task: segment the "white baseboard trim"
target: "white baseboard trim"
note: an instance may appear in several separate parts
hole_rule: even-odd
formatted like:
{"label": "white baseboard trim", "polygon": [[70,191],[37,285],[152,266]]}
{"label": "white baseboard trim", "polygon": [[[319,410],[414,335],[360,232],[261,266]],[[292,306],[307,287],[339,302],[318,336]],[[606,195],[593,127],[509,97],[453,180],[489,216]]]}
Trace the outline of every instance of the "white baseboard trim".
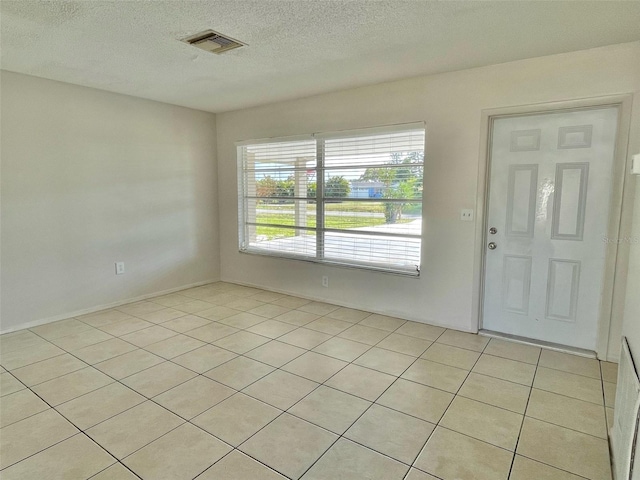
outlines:
{"label": "white baseboard trim", "polygon": [[76,311],[58,315],[25,323],[18,326],[12,327],[5,330],[0,329],[0,334],[5,334],[46,324],[57,321],[84,315],[130,303],[168,294],[220,281],[219,279],[210,279],[203,281],[197,282],[165,290],[155,292],[114,302],[108,304],[100,305]]}
{"label": "white baseboard trim", "polygon": [[293,292],[253,283],[227,279],[221,278],[220,281],[239,285],[249,287],[257,288],[268,291],[297,297],[324,303],[329,303],[343,307],[361,310],[382,315],[394,317],[418,323],[422,323],[434,326],[461,331],[467,333],[477,334],[478,330],[468,329],[463,329],[459,327],[454,327],[438,322],[434,322],[423,319],[413,318],[397,313],[389,311],[375,310],[365,306],[351,302],[338,302],[324,298],[316,297],[307,295],[303,295]]}

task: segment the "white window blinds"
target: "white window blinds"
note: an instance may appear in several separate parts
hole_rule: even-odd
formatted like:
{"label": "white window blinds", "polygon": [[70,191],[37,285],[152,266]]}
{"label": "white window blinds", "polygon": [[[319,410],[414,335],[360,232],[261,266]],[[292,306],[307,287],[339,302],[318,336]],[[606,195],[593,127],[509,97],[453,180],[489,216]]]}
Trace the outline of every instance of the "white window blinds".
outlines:
{"label": "white window blinds", "polygon": [[419,275],[422,221],[422,200],[425,132],[422,125],[405,125],[372,130],[314,135],[306,138],[249,142],[239,146],[240,251],[275,255],[415,275]]}

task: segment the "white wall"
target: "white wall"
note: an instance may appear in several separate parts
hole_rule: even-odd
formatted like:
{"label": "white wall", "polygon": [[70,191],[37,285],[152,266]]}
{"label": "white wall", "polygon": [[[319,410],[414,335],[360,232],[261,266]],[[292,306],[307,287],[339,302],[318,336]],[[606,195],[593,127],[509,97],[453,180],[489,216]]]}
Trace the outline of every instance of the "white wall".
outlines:
{"label": "white wall", "polygon": [[[640,42],[607,47],[371,86],[217,115],[221,236],[221,273],[224,280],[280,289],[291,293],[474,332],[477,325],[472,306],[475,244],[475,223],[459,221],[459,210],[476,206],[482,109],[566,100],[640,91]],[[422,273],[419,280],[388,275],[238,253],[237,226],[236,158],[234,141],[425,120],[427,127],[424,209],[425,228]],[[320,288],[321,274],[330,276],[330,289]],[[620,322],[619,315],[612,331],[619,338]],[[628,246],[623,245],[620,252],[623,257],[628,253]]]}
{"label": "white wall", "polygon": [[[186,285],[219,278],[215,116],[211,114],[87,88],[2,71],[1,78],[1,267],[0,328],[3,332],[48,319],[65,317],[72,313]],[[125,261],[126,275],[115,276],[114,261]]]}

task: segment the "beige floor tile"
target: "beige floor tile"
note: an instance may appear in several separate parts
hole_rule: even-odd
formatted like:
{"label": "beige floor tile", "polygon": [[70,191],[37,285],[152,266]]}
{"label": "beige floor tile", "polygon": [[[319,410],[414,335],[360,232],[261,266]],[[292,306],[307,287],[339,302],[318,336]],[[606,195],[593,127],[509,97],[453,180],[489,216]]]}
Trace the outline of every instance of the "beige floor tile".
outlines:
{"label": "beige floor tile", "polygon": [[446,480],[506,480],[509,474],[513,454],[506,450],[438,426],[429,439],[424,449],[417,459],[415,466],[420,469]]}
{"label": "beige floor tile", "polygon": [[14,332],[0,335],[0,352],[7,354],[6,353],[17,350],[22,350],[31,349],[31,348],[50,344],[48,342],[39,336],[28,330],[22,330]]}
{"label": "beige floor tile", "polygon": [[452,394],[436,389],[402,379],[398,379],[376,402],[376,403],[422,419],[435,424],[439,422],[454,397]]}
{"label": "beige floor tile", "polygon": [[224,306],[228,304],[237,300],[241,299],[242,297],[230,293],[222,292],[214,292],[214,293],[207,295],[202,296],[201,299],[210,303],[220,306]]}
{"label": "beige floor tile", "polygon": [[372,314],[369,312],[344,307],[340,307],[332,311],[325,315],[328,317],[348,322],[357,323]]}
{"label": "beige floor tile", "polygon": [[22,383],[11,374],[7,372],[0,374],[0,396],[3,396],[15,393],[26,388],[24,384]]}
{"label": "beige floor tile", "polygon": [[154,303],[156,303],[165,307],[172,307],[186,303],[191,301],[191,298],[177,293],[173,293],[149,299]]}
{"label": "beige floor tile", "polygon": [[536,372],[536,367],[533,365],[504,358],[483,354],[481,356],[472,370],[473,372],[486,375],[524,385],[531,386]]}
{"label": "beige floor tile", "polygon": [[263,322],[267,320],[265,319],[267,318],[256,315],[254,315],[246,312],[242,312],[237,314],[218,320],[219,322],[235,328],[242,329],[246,329]]}
{"label": "beige floor tile", "polygon": [[495,338],[492,338],[484,351],[484,353],[500,357],[531,364],[536,365],[538,361],[541,352],[541,348]]}
{"label": "beige floor tile", "polygon": [[167,322],[162,323],[162,326],[171,330],[181,333],[185,333],[202,326],[209,325],[212,323],[211,321],[201,317],[194,315],[186,315]]}
{"label": "beige floor tile", "polygon": [[116,463],[111,466],[103,470],[99,473],[91,478],[90,480],[139,480],[139,478],[128,469],[119,463]]}
{"label": "beige floor tile", "polygon": [[187,423],[182,425],[144,447],[122,461],[140,477],[161,480],[180,479],[191,480],[229,452],[232,448],[199,428]]}
{"label": "beige floor tile", "polygon": [[286,295],[274,292],[266,291],[253,295],[252,298],[263,302],[267,302],[270,303],[275,301],[285,296]]}
{"label": "beige floor tile", "polygon": [[424,351],[433,343],[430,341],[418,338],[392,333],[375,346],[377,347],[417,357],[423,354]]}
{"label": "beige floor tile", "polygon": [[205,343],[192,337],[181,334],[179,334],[156,343],[151,344],[145,347],[145,349],[157,355],[167,359],[171,359],[178,356],[196,349],[205,345]]}
{"label": "beige floor tile", "polygon": [[321,386],[292,407],[289,411],[289,413],[329,430],[340,435],[346,431],[371,404],[371,402],[325,386]]}
{"label": "beige floor tile", "polygon": [[76,317],[78,319],[87,324],[97,328],[105,326],[109,324],[124,320],[136,318],[128,314],[115,309],[108,309]]}
{"label": "beige floor tile", "polygon": [[350,328],[340,333],[338,336],[347,339],[370,345],[375,345],[389,335],[388,331],[356,324]]}
{"label": "beige floor tile", "polygon": [[247,329],[247,331],[261,335],[273,339],[281,336],[296,329],[296,326],[275,320],[268,320],[253,326]]}
{"label": "beige floor tile", "polygon": [[445,332],[445,328],[430,325],[411,321],[409,321],[397,329],[394,333],[399,334],[430,341],[434,341]]}
{"label": "beige floor tile", "polygon": [[239,447],[244,452],[294,480],[298,479],[330,446],[339,437],[327,431],[285,413],[272,422]]}
{"label": "beige floor tile", "polygon": [[360,366],[352,364],[343,369],[326,382],[326,385],[362,398],[370,401],[374,401],[395,381],[396,377]]}
{"label": "beige floor tile", "polygon": [[275,370],[269,366],[245,357],[238,357],[207,372],[204,375],[237,390],[241,390],[251,384]]}
{"label": "beige floor tile", "polygon": [[297,308],[302,311],[319,315],[323,316],[328,314],[340,308],[339,306],[322,302],[311,302],[301,306]]}
{"label": "beige floor tile", "polygon": [[470,333],[453,330],[446,330],[437,340],[437,342],[461,348],[465,348],[473,351],[482,352],[489,342],[489,338]]}
{"label": "beige floor tile", "polygon": [[196,314],[203,311],[208,310],[216,306],[212,304],[201,300],[197,300],[191,299],[191,301],[177,305],[172,306],[172,308],[191,314]]}
{"label": "beige floor tile", "polygon": [[600,361],[601,373],[603,381],[613,383],[617,383],[618,367],[617,363],[608,362]]}
{"label": "beige floor tile", "polygon": [[114,337],[96,328],[93,328],[77,333],[54,339],[50,342],[67,351],[76,351],[84,347],[100,343],[113,338]]}
{"label": "beige floor tile", "polygon": [[138,349],[135,346],[118,338],[112,338],[112,339],[74,351],[73,354],[85,362],[92,365],[129,352]]}
{"label": "beige floor tile", "polygon": [[378,405],[374,405],[365,412],[349,430],[345,433],[345,437],[409,465],[414,461],[434,429],[435,425],[397,411]]}
{"label": "beige floor tile", "polygon": [[139,301],[117,307],[115,308],[122,312],[132,315],[137,316],[142,318],[142,314],[143,315],[166,309],[162,306],[148,301]]}
{"label": "beige floor tile", "polygon": [[154,401],[176,414],[188,420],[200,414],[220,402],[234,394],[236,391],[210,379],[202,376],[198,376],[155,397]]}
{"label": "beige floor tile", "polygon": [[129,319],[119,321],[97,328],[111,335],[119,337],[142,329],[152,327],[154,324],[145,320],[136,317],[132,317]]}
{"label": "beige floor tile", "polygon": [[117,380],[127,377],[153,366],[164,362],[164,359],[142,349],[139,349],[94,365],[94,367]]}
{"label": "beige floor tile", "polygon": [[[4,427],[51,408],[47,404],[31,391],[27,389],[24,389],[3,397],[0,401],[0,428]],[[8,373],[2,375],[9,375]]]}
{"label": "beige floor tile", "polygon": [[211,307],[205,310],[197,312],[198,316],[214,321],[219,321],[229,317],[231,317],[240,313],[240,311],[235,309],[230,308],[225,306],[217,305],[212,305]]}
{"label": "beige floor tile", "polygon": [[396,376],[400,375],[416,360],[415,357],[375,347],[373,347],[353,362],[356,364]]}
{"label": "beige floor tile", "polygon": [[176,357],[171,361],[198,373],[203,373],[231,360],[238,355],[213,345],[206,345]]}
{"label": "beige floor tile", "polygon": [[227,302],[226,306],[238,310],[243,311],[247,311],[252,310],[266,304],[263,302],[261,302],[252,298],[241,298],[228,303]]}
{"label": "beige floor tile", "polygon": [[326,317],[322,317],[307,324],[305,328],[317,331],[331,335],[336,335],[349,328],[353,325],[352,323],[334,319]]}
{"label": "beige floor tile", "polygon": [[605,412],[607,424],[607,429],[608,431],[613,427],[614,423],[614,408],[609,407],[605,407]]}
{"label": "beige floor tile", "polygon": [[290,308],[295,309],[312,302],[309,300],[292,296],[284,295],[277,299],[270,303]]}
{"label": "beige floor tile", "polygon": [[527,416],[602,438],[607,439],[606,421],[604,408],[600,405],[533,388],[526,412]]}
{"label": "beige floor tile", "polygon": [[85,394],[109,384],[113,382],[111,378],[99,371],[91,367],[83,369],[58,377],[32,387],[33,391],[51,405],[55,406]]}
{"label": "beige floor tile", "polygon": [[370,346],[368,345],[338,337],[334,337],[314,348],[313,351],[339,359],[347,362],[351,362],[370,349]]}
{"label": "beige floor tile", "polygon": [[444,427],[508,450],[515,450],[523,418],[522,415],[480,402],[462,397],[456,397],[453,401],[439,424]]}
{"label": "beige floor tile", "polygon": [[407,371],[402,374],[402,378],[416,382],[453,393],[456,393],[465,380],[469,372],[465,370],[434,362],[427,360],[418,359]]}
{"label": "beige floor tile", "polygon": [[331,335],[316,331],[304,328],[299,328],[282,336],[277,340],[306,349],[312,349],[323,343],[331,338]]}
{"label": "beige floor tile", "polygon": [[78,434],[34,455],[2,472],[3,480],[41,479],[54,480],[83,479],[91,477],[115,462],[114,458],[84,435]]}
{"label": "beige floor tile", "polygon": [[540,358],[539,365],[543,367],[559,370],[579,375],[582,375],[601,380],[599,361],[595,359],[582,357],[575,355],[559,352],[543,349]]}
{"label": "beige floor tile", "polygon": [[344,439],[339,439],[304,476],[304,480],[364,479],[377,480],[402,480],[409,467],[371,450]]}
{"label": "beige floor tile", "polygon": [[405,480],[439,480],[438,478],[421,471],[415,468],[411,468],[408,474],[405,478]]}
{"label": "beige floor tile", "polygon": [[308,352],[303,355],[293,360],[282,367],[282,370],[304,377],[319,383],[323,383],[336,373],[347,365],[347,362],[313,352]]}
{"label": "beige floor tile", "polygon": [[62,337],[67,335],[79,333],[92,328],[85,323],[73,318],[51,323],[31,328],[30,330],[40,336],[48,340]]}
{"label": "beige floor tile", "polygon": [[408,321],[398,318],[384,315],[376,314],[372,314],[360,321],[359,324],[365,326],[372,327],[392,332],[396,330]]}
{"label": "beige floor tile", "polygon": [[603,382],[604,392],[605,405],[608,407],[615,408],[616,388],[616,384],[608,382]]}
{"label": "beige floor tile", "polygon": [[170,362],[164,362],[132,375],[121,380],[122,383],[128,386],[146,397],[151,398],[189,380],[197,375],[197,374],[183,367]]}
{"label": "beige floor tile", "polygon": [[581,480],[585,477],[580,477],[533,460],[527,458],[520,455],[516,455],[514,461],[510,477],[510,480]]}
{"label": "beige floor tile", "polygon": [[178,334],[174,331],[155,324],[155,326],[136,331],[121,337],[122,339],[139,347],[143,348],[147,346],[169,338]]}
{"label": "beige floor tile", "polygon": [[250,479],[271,480],[286,480],[283,476],[263,465],[237,450],[234,450],[198,477],[198,480],[246,480]]}
{"label": "beige floor tile", "polygon": [[536,388],[594,403],[601,405],[603,404],[603,399],[602,382],[599,380],[583,376],[543,367],[538,367],[533,385]]}
{"label": "beige floor tile", "polygon": [[458,395],[502,408],[521,414],[525,413],[529,396],[531,389],[530,387],[483,375],[472,372],[467,378],[458,393]]}
{"label": "beige floor tile", "polygon": [[282,413],[280,410],[241,393],[237,393],[191,420],[191,422],[230,444],[234,446],[238,446]]}
{"label": "beige floor tile", "polygon": [[118,459],[122,459],[180,425],[184,420],[158,405],[150,401],[146,401],[89,429],[85,432],[94,440]]}
{"label": "beige floor tile", "polygon": [[275,367],[279,367],[300,356],[305,353],[305,350],[301,348],[274,340],[246,353],[245,356],[269,365]]}
{"label": "beige floor tile", "polygon": [[304,378],[279,370],[277,370],[272,373],[264,377],[243,390],[244,393],[285,411],[316,388],[318,384]]}
{"label": "beige floor tile", "polygon": [[606,440],[598,438],[534,419],[526,417],[523,426],[518,445],[517,453],[546,464],[594,480],[598,480],[611,478],[608,448],[608,444]]}
{"label": "beige floor tile", "polygon": [[320,317],[316,314],[305,312],[298,310],[293,310],[273,318],[273,319],[283,322],[298,326],[304,326],[309,323],[319,318]]}
{"label": "beige floor tile", "polygon": [[225,337],[233,334],[239,331],[238,329],[215,322],[212,323],[189,331],[188,330],[187,335],[206,342],[214,342]]}
{"label": "beige floor tile", "polygon": [[2,454],[0,458],[0,469],[3,469],[75,434],[79,432],[76,428],[53,409],[49,409],[0,429],[0,450]]}
{"label": "beige floor tile", "polygon": [[27,347],[14,350],[0,350],[0,362],[4,368],[10,371],[48,359],[66,353],[62,349],[50,343],[44,341],[33,347]]}
{"label": "beige floor tile", "polygon": [[444,364],[466,370],[471,370],[480,356],[480,353],[470,350],[451,346],[439,343],[433,343],[426,351],[421,357],[421,358],[435,362]]}
{"label": "beige floor tile", "polygon": [[57,406],[56,409],[69,420],[80,429],[85,430],[99,423],[123,412],[145,401],[145,398],[132,390],[119,383],[113,383],[104,387]]}
{"label": "beige floor tile", "polygon": [[239,331],[239,332],[232,334],[214,342],[215,345],[239,354],[245,353],[251,350],[272,340],[271,339],[245,331]]}
{"label": "beige floor tile", "polygon": [[248,313],[268,318],[273,318],[279,315],[281,315],[289,311],[289,308],[271,304],[264,304],[248,310]]}

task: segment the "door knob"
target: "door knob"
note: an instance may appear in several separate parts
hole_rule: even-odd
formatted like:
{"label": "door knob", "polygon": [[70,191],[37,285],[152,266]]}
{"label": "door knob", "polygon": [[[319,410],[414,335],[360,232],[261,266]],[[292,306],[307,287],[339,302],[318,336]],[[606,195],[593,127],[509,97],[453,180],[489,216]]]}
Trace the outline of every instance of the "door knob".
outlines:
{"label": "door knob", "polygon": [[497,244],[495,242],[491,242],[488,244],[488,248],[491,250],[495,250],[497,248]]}
{"label": "door knob", "polygon": [[489,233],[493,235],[495,235],[497,233],[497,229],[496,227],[492,227],[489,229]]}

